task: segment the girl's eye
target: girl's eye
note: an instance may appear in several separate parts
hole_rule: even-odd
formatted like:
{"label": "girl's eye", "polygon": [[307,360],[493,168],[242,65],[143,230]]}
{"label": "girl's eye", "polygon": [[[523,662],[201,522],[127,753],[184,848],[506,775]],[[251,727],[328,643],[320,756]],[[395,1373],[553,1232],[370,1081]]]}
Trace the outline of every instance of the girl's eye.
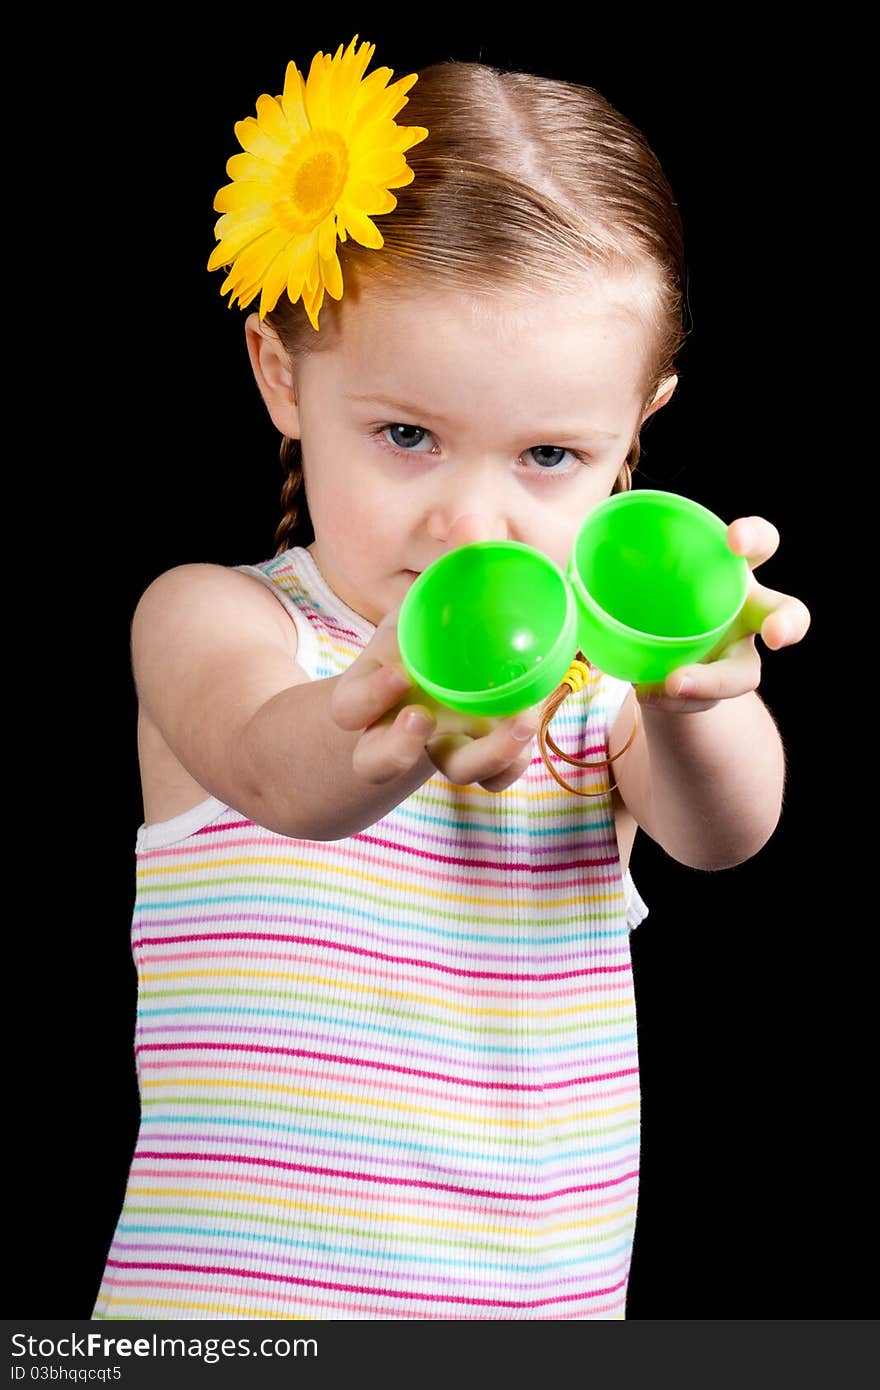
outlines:
{"label": "girl's eye", "polygon": [[535,463],[542,472],[563,472],[568,470],[559,466],[566,455],[570,454],[572,458],[578,458],[572,452],[557,446],[542,445],[533,447],[525,452],[532,455]]}
{"label": "girl's eye", "polygon": [[[526,470],[533,473],[565,475],[571,472],[577,463],[587,463],[587,458],[571,450],[559,446],[541,445],[532,447],[522,456]],[[414,453],[429,453],[434,446],[433,435],[423,427],[398,422],[387,426],[380,426],[375,432],[384,442],[399,451]],[[532,456],[530,465],[528,455]]]}
{"label": "girl's eye", "polygon": [[421,427],[399,423],[382,428],[380,432],[383,436],[390,436],[390,442],[397,448],[411,452],[426,452],[426,450],[417,448],[419,444],[423,443],[425,439],[431,440],[430,432]]}

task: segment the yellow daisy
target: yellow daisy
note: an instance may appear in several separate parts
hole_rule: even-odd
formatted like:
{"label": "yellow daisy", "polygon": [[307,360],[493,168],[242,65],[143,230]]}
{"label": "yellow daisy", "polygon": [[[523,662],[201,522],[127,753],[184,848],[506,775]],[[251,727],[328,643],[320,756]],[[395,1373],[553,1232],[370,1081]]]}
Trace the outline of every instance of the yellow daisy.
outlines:
{"label": "yellow daisy", "polygon": [[325,291],[338,301],[344,292],[335,239],[344,242],[349,235],[361,245],[381,249],[384,239],[371,218],[392,211],[398,201],[388,190],[409,184],[415,176],[403,153],[428,135],[426,128],[398,126],[394,121],[418,75],[412,74],[386,86],[394,71],[383,67],[363,78],[376,47],[355,36],[344,53],[341,44],[334,57],[319,52],[313,57],[307,81],[290,61],[281,97],[261,96],[256,103],[257,115],[236,123],[234,132],[245,153],[232,155],[225,169],[234,182],[219,189],[213,207],[222,214],[214,229],[218,241],[207,268],[231,267],[220,294],[230,290],[230,308],[237,299],[243,309],[260,293],[259,317],[272,311],[285,287],[292,302],[301,298],[315,330]]}

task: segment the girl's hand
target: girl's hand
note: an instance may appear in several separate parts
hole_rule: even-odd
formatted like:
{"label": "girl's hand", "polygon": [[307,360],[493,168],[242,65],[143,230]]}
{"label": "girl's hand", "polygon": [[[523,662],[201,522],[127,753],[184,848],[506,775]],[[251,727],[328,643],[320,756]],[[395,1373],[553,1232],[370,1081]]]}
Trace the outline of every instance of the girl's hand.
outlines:
{"label": "girl's hand", "polygon": [[330,704],[331,716],[341,729],[362,732],[353,752],[353,770],[368,782],[381,784],[408,773],[424,754],[449,780],[460,785],[476,783],[491,791],[502,791],[519,778],[531,762],[532,744],[540,715],[539,707],[504,721],[465,716],[444,708],[414,686],[402,666],[397,639],[398,608],[386,615],[367,646],[335,684]]}
{"label": "girl's hand", "polygon": [[[661,683],[646,683],[635,686],[638,702],[649,707],[688,713],[710,709],[720,700],[735,697],[757,689],[760,680],[761,662],[755,643],[755,634],[760,633],[765,646],[774,651],[799,642],[807,632],[811,620],[809,610],[799,599],[759,585],[752,573],[743,609],[722,643],[700,663],[677,668]],[[727,542],[732,551],[747,558],[750,569],[754,570],[774,554],[780,542],[779,530],[765,519],[755,516],[736,520],[728,527]]]}

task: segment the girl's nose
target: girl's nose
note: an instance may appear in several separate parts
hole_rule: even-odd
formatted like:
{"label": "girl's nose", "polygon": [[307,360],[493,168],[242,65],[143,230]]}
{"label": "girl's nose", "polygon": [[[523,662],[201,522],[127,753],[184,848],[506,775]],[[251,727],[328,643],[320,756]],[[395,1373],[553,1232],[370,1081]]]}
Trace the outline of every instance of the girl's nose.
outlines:
{"label": "girl's nose", "polygon": [[509,538],[508,528],[504,519],[485,512],[470,512],[459,514],[452,509],[444,515],[441,511],[433,514],[429,520],[428,531],[432,538],[443,543],[447,550],[452,550],[466,544],[489,540],[504,540]]}

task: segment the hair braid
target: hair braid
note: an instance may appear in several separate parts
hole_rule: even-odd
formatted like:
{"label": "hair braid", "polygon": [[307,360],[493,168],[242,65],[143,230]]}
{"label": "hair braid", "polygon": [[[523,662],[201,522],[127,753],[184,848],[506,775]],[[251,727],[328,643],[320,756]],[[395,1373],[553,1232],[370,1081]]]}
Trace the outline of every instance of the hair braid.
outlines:
{"label": "hair braid", "polygon": [[276,557],[288,549],[295,533],[311,525],[303,485],[302,453],[300,440],[284,436],[280,449],[280,460],[282,471],[285,475],[281,493],[282,518],[275,531]]}

